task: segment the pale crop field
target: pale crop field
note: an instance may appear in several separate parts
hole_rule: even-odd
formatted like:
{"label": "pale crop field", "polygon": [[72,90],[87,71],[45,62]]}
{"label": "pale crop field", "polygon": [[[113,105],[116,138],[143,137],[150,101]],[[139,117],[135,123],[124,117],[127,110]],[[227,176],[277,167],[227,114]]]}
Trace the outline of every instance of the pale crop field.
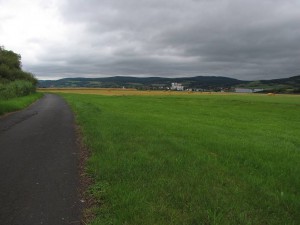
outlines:
{"label": "pale crop field", "polygon": [[[166,95],[205,95],[209,94],[216,95],[231,95],[235,93],[208,92],[202,92],[180,91],[174,91],[168,90],[170,91],[164,90],[161,91],[157,90],[140,90],[132,89],[110,88],[39,88],[38,90],[39,92],[56,93],[64,93],[85,94],[101,95],[118,96],[122,96],[133,95],[144,96],[153,95],[157,96]],[[243,94],[246,95],[248,94]]]}

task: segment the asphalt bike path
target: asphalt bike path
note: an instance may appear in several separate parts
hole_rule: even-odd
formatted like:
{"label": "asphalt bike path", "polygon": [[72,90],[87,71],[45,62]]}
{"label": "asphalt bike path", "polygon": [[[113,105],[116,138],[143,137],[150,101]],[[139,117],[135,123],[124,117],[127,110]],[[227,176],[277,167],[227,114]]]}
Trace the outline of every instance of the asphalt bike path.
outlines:
{"label": "asphalt bike path", "polygon": [[61,225],[66,224],[79,225],[81,214],[81,203],[79,197],[79,190],[78,159],[79,149],[76,143],[76,137],[73,114],[65,101],[59,96],[52,94],[46,94],[44,97],[26,109],[0,118],[0,224],[7,225],[36,225],[40,224],[53,225]]}

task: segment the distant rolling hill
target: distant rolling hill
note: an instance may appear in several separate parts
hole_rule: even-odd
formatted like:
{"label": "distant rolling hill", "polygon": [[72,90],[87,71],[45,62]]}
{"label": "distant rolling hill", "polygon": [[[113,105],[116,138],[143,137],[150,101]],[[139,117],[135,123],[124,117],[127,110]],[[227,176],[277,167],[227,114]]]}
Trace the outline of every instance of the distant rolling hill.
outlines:
{"label": "distant rolling hill", "polygon": [[151,77],[142,78],[134,77],[119,76],[103,78],[66,78],[58,80],[39,80],[39,87],[44,88],[48,88],[52,87],[54,88],[77,87],[100,88],[120,88],[125,87],[125,88],[148,89],[165,89],[171,86],[171,83],[175,82],[180,83],[187,89],[200,89],[217,91],[223,89],[232,89],[236,87],[245,88],[262,88],[267,91],[282,92],[290,92],[294,93],[300,92],[300,75],[294,77],[279,79],[251,81],[246,81],[220,76],[203,76],[191,77],[173,78]]}
{"label": "distant rolling hill", "polygon": [[285,78],[268,80],[262,80],[246,82],[246,83],[238,85],[239,87],[250,88],[262,88],[266,90],[277,92],[294,93],[300,93],[300,75],[296,76],[294,76],[289,78]]}
{"label": "distant rolling hill", "polygon": [[161,88],[170,87],[172,82],[180,83],[186,87],[184,88],[202,88],[202,89],[227,87],[228,88],[232,86],[245,83],[245,81],[235,79],[226,77],[208,76],[187,77],[183,78],[172,78],[150,77],[142,78],[132,77],[114,76],[116,77],[100,78],[66,78],[58,80],[39,80],[39,87],[86,87],[109,88],[117,88],[123,87],[127,88],[148,89],[157,89]]}

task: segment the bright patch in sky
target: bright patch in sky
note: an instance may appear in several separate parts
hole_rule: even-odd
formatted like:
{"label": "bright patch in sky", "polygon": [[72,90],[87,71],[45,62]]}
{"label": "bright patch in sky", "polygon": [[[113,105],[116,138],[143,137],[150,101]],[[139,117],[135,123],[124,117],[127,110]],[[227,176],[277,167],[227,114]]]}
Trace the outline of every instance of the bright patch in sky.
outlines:
{"label": "bright patch in sky", "polygon": [[0,18],[1,22],[0,27],[0,43],[5,46],[5,48],[9,49],[21,54],[23,59],[23,64],[30,64],[34,65],[40,63],[39,55],[43,53],[45,44],[55,43],[59,43],[66,32],[66,28],[62,22],[60,22],[60,17],[56,7],[57,1],[51,1],[46,4],[39,0],[24,1],[10,0],[12,1],[1,1],[1,9]]}

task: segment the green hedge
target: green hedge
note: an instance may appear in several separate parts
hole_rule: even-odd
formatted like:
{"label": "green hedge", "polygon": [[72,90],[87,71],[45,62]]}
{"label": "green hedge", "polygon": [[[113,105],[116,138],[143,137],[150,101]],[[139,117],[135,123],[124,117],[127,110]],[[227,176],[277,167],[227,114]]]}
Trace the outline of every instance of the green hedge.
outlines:
{"label": "green hedge", "polygon": [[0,82],[0,99],[6,99],[23,96],[28,95],[35,92],[36,89],[34,84],[32,82],[24,80],[16,80],[5,84],[1,84]]}

